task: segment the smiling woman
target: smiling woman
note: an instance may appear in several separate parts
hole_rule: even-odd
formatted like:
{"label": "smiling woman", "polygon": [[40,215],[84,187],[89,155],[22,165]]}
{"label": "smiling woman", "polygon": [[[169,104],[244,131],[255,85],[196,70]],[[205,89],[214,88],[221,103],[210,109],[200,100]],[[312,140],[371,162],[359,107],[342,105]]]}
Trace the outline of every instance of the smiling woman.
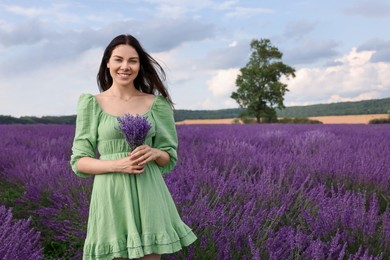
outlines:
{"label": "smiling woman", "polygon": [[[115,68],[125,76],[131,72],[133,74],[140,75],[133,79],[134,88],[140,92],[152,94],[157,91],[167,99],[172,105],[172,101],[163,83],[166,77],[163,69],[157,61],[146,52],[144,50],[136,38],[132,36],[128,35],[124,38],[118,37],[114,38],[110,44],[106,49],[103,55],[98,74],[98,85],[101,91],[106,91],[112,86],[114,78],[116,74]],[[124,66],[121,71],[121,65],[127,65],[123,63],[128,63],[129,67]]]}
{"label": "smiling woman", "polygon": [[[165,76],[163,69],[151,56],[144,51],[137,39],[129,35],[119,35],[111,41],[104,53],[97,78],[99,87],[102,92],[98,95],[84,94],[80,96],[77,113],[76,128],[72,149],[71,164],[74,173],[81,177],[94,176],[94,181],[89,212],[88,227],[84,248],[83,259],[126,259],[130,258],[147,259],[160,259],[162,254],[168,254],[178,251],[194,242],[197,238],[191,230],[181,219],[162,175],[171,171],[176,166],[178,142],[172,108],[172,102],[160,76]],[[117,119],[124,115],[141,115],[150,123],[143,145],[130,148],[121,132]],[[96,151],[100,156],[96,158]]]}

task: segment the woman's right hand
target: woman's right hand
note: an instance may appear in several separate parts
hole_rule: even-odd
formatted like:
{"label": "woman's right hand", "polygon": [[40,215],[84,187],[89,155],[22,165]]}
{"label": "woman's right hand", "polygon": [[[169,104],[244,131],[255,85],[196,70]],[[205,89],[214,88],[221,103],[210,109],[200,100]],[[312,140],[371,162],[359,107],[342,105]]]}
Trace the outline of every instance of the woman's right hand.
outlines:
{"label": "woman's right hand", "polygon": [[126,157],[119,159],[116,162],[116,166],[118,170],[117,172],[127,173],[130,174],[142,174],[144,171],[144,166],[142,165],[138,165],[138,162],[137,164],[136,159],[130,159],[130,156],[126,156]]}

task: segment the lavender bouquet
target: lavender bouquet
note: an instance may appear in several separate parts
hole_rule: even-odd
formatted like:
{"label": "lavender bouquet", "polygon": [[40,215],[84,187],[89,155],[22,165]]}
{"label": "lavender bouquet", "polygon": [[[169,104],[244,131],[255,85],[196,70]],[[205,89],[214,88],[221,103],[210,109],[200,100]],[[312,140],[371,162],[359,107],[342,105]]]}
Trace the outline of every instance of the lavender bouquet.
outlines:
{"label": "lavender bouquet", "polygon": [[137,115],[134,116],[129,114],[125,114],[125,115],[117,118],[119,125],[119,130],[121,131],[130,147],[133,151],[137,147],[142,145],[145,141],[147,134],[151,127],[151,125],[145,116]]}

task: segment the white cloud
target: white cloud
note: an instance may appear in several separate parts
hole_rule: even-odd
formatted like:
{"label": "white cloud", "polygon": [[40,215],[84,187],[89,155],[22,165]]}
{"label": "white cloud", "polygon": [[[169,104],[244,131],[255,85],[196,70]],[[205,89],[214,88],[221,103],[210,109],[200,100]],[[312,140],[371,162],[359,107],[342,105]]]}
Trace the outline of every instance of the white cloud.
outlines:
{"label": "white cloud", "polygon": [[96,81],[96,76],[100,62],[100,60],[103,50],[99,48],[89,50],[81,54],[76,59],[50,67],[46,67],[32,72],[27,71],[23,73],[23,77],[19,77],[3,75],[0,84],[0,90],[2,94],[0,97],[0,113],[6,115],[10,114],[15,116],[34,115],[42,116],[47,115],[66,115],[75,114],[77,99],[80,93],[88,92],[89,93],[98,93],[98,89]]}
{"label": "white cloud", "polygon": [[55,3],[57,4],[53,4],[48,7],[44,8],[40,7],[26,7],[19,5],[7,5],[5,4],[1,5],[4,9],[6,11],[13,14],[22,16],[30,18],[44,15],[49,14],[54,14],[66,6],[65,4],[61,4]]}
{"label": "white cloud", "polygon": [[205,6],[211,5],[213,1],[207,0],[199,0],[195,2],[192,0],[146,0],[146,2],[152,3],[155,4],[170,5],[174,5],[193,6]]}
{"label": "white cloud", "polygon": [[203,100],[199,106],[194,108],[195,109],[208,110],[216,110],[230,108],[237,108],[238,106],[238,104],[234,100],[230,98],[218,97],[209,96]]}
{"label": "white cloud", "polygon": [[298,21],[292,22],[288,24],[287,25],[285,30],[284,35],[286,38],[295,38],[300,39],[301,37],[310,33],[315,29],[315,25],[316,24],[307,22],[307,21],[300,20]]}
{"label": "white cloud", "polygon": [[344,10],[346,14],[364,16],[362,17],[376,18],[374,19],[383,18],[388,18],[389,16],[388,17],[390,10],[390,4],[385,1],[381,0],[376,0],[378,1],[360,1],[360,3],[353,3],[352,7],[347,8]]}
{"label": "white cloud", "polygon": [[351,102],[355,101],[368,100],[378,98],[378,92],[373,91],[371,92],[363,93],[357,96],[352,98],[346,97],[342,97],[338,95],[332,95],[328,100],[329,103],[346,102]]}
{"label": "white cloud", "polygon": [[200,0],[196,1],[188,0],[147,0],[147,2],[153,5],[153,15],[159,16],[176,17],[188,16],[189,13],[193,13],[200,10],[208,9],[213,8],[216,4],[209,0]]}
{"label": "white cloud", "polygon": [[301,42],[299,47],[297,48],[290,49],[283,58],[288,64],[312,64],[320,60],[327,59],[334,57],[338,54],[336,50],[339,44],[334,41],[315,41],[309,40],[311,41],[305,41]]}
{"label": "white cloud", "polygon": [[231,69],[222,70],[218,70],[213,72],[214,76],[209,80],[207,82],[208,88],[211,93],[215,96],[230,96],[230,94],[234,91],[236,86],[235,83],[237,76],[239,72],[239,69],[235,68],[231,68]]}
{"label": "white cloud", "polygon": [[390,75],[386,72],[390,71],[390,64],[382,63],[375,63],[369,62],[375,51],[364,51],[358,52],[354,47],[350,53],[336,60],[337,65],[332,66],[325,68],[305,68],[299,69],[296,73],[296,77],[287,82],[290,91],[286,94],[286,105],[306,105],[310,104],[346,101],[355,101],[367,99],[383,98],[390,95]]}
{"label": "white cloud", "polygon": [[390,68],[390,64],[381,62],[376,64],[378,78],[377,81],[378,82],[377,85],[378,89],[385,91],[383,90],[385,90],[389,91],[390,87],[390,78],[389,74]]}
{"label": "white cloud", "polygon": [[233,99],[229,98],[231,99],[226,99],[223,104],[224,104],[224,107],[229,108],[234,108],[238,106],[237,102]]}
{"label": "white cloud", "polygon": [[30,17],[35,17],[41,15],[45,13],[45,10],[41,8],[29,8],[16,5],[2,5],[5,10],[11,13],[23,16]]}
{"label": "white cloud", "polygon": [[275,12],[271,9],[267,8],[253,8],[239,7],[235,7],[235,8],[226,14],[227,19],[228,18],[241,17],[246,17],[258,15],[263,14],[269,14]]}
{"label": "white cloud", "polygon": [[225,1],[222,3],[218,4],[217,8],[222,10],[226,9],[230,9],[231,8],[235,5],[236,5],[238,1],[236,0],[231,0],[229,1]]}
{"label": "white cloud", "polygon": [[238,42],[237,44],[237,41],[234,41],[230,43],[229,46],[229,47],[233,47],[232,48],[237,46]]}

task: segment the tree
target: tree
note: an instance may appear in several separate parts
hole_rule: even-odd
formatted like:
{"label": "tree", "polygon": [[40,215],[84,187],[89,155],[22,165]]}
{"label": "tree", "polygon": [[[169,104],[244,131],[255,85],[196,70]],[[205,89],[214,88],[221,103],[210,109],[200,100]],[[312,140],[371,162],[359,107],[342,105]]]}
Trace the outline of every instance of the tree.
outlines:
{"label": "tree", "polygon": [[237,91],[232,93],[231,97],[243,108],[246,108],[246,115],[256,117],[257,124],[260,123],[262,118],[269,122],[275,121],[277,117],[276,114],[276,108],[280,109],[285,108],[284,103],[284,95],[288,90],[287,85],[280,82],[281,77],[284,76],[288,79],[290,76],[295,77],[295,69],[283,63],[281,59],[283,55],[276,47],[272,46],[269,39],[253,39],[250,45],[252,51],[250,59],[246,66],[240,69],[240,73],[236,80]]}

